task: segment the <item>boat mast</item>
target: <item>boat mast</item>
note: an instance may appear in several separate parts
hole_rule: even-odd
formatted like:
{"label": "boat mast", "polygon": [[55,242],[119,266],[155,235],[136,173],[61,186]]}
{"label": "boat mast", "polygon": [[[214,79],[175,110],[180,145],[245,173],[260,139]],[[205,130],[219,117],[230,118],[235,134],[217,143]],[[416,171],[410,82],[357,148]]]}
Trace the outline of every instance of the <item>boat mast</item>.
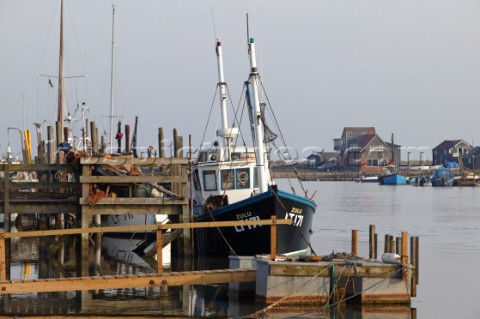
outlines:
{"label": "boat mast", "polygon": [[57,120],[60,124],[60,132],[63,132],[63,120],[64,104],[65,106],[63,93],[64,89],[64,58],[63,54],[64,46],[63,36],[64,20],[64,2],[65,1],[61,0],[60,26],[60,33],[59,64],[59,74],[58,79],[59,83],[58,88],[58,101]]}
{"label": "boat mast", "polygon": [[219,85],[220,105],[222,121],[222,129],[217,131],[217,136],[222,137],[224,142],[221,156],[220,160],[226,161],[230,161],[230,156],[233,138],[238,135],[238,128],[229,128],[228,124],[227,109],[226,105],[227,101],[226,87],[226,83],[224,78],[223,65],[223,57],[221,43],[220,39],[217,39],[216,44],[216,49],[218,69],[218,74],[219,80],[218,87]]}
{"label": "boat mast", "polygon": [[110,149],[113,154],[113,117],[114,100],[115,80],[114,82],[115,76],[115,46],[114,29],[115,5],[112,5],[112,35],[111,58],[111,79],[110,102],[110,120],[109,124],[110,144]]}
{"label": "boat mast", "polygon": [[258,88],[259,76],[257,68],[255,52],[254,39],[250,37],[248,47],[249,52],[251,69],[250,76],[250,84],[252,88],[253,108],[254,106],[253,113],[254,122],[255,140],[256,163],[258,174],[258,178],[259,192],[262,193],[268,190],[268,180],[267,168],[265,164],[265,147],[263,142],[264,138],[264,134],[262,124],[262,120]]}

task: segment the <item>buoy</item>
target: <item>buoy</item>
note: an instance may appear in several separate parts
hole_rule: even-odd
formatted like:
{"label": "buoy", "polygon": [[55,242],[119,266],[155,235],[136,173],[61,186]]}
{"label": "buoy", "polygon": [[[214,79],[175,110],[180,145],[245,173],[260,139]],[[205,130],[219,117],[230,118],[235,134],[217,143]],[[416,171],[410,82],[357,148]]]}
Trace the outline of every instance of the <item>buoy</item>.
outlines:
{"label": "buoy", "polygon": [[392,253],[384,253],[381,257],[382,261],[385,263],[399,263],[401,262],[401,258],[398,254]]}

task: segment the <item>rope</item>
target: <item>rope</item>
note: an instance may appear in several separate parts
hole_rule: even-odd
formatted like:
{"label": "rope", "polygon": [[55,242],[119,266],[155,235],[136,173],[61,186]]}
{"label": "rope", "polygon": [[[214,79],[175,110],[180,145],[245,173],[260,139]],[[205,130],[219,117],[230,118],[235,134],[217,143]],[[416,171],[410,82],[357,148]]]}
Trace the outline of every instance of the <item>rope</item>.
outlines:
{"label": "rope", "polygon": [[[318,272],[312,277],[306,283],[295,290],[291,293],[276,301],[270,305],[261,309],[256,312],[252,314],[240,317],[236,317],[235,319],[240,318],[254,318],[260,316],[264,316],[268,310],[269,310],[279,304],[286,299],[302,290],[306,286],[312,283],[314,279],[318,277],[322,274],[327,270],[330,268],[325,268]],[[289,280],[292,281],[296,279],[294,279]]]}

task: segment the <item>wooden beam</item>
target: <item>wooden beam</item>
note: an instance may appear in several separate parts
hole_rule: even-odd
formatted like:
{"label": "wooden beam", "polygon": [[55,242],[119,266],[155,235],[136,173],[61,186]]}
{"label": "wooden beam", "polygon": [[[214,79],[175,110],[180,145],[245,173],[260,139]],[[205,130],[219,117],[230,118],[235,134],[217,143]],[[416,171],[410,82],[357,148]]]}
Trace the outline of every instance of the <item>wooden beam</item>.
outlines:
{"label": "wooden beam", "polygon": [[139,158],[127,157],[129,158],[121,157],[114,157],[110,158],[102,157],[89,157],[87,158],[81,158],[80,163],[88,165],[108,165],[117,166],[122,165],[131,164],[139,166],[149,166],[170,165],[175,164],[188,165],[188,158]]}
{"label": "wooden beam", "polygon": [[[9,166],[9,170],[12,171],[52,171],[65,170],[69,172],[75,172],[75,168],[73,166],[66,164],[10,164]],[[6,170],[5,169],[5,165],[0,165],[0,171]]]}
{"label": "wooden beam", "polygon": [[[245,226],[255,226],[272,225],[272,220],[238,220],[236,221],[202,222],[192,223],[166,224],[138,225],[126,226],[97,227],[95,228],[75,228],[55,230],[45,230],[22,232],[5,233],[5,238],[19,238],[43,236],[54,236],[67,234],[71,235],[75,234],[92,233],[104,233],[148,231],[158,230],[159,225],[164,229],[202,228],[222,227]],[[281,219],[276,221],[276,225],[292,225],[292,219]]]}
{"label": "wooden beam", "polygon": [[0,294],[24,294],[36,292],[77,291],[108,289],[137,288],[148,287],[169,286],[192,285],[202,285],[218,283],[237,282],[252,282],[256,280],[256,269],[226,269],[224,270],[215,270],[156,274],[134,275],[122,275],[95,277],[85,277],[46,279],[0,281]]}
{"label": "wooden beam", "polygon": [[80,176],[80,183],[119,183],[123,184],[130,183],[163,183],[167,182],[174,183],[187,183],[187,177],[183,178],[180,176],[173,176],[157,175],[151,176],[141,175],[139,176]]}
{"label": "wooden beam", "polygon": [[[145,198],[139,197],[129,198],[125,198],[118,197],[114,198],[101,198],[92,206],[94,207],[97,205],[154,205],[159,206],[188,204],[188,200],[185,198],[155,198],[151,197]],[[85,198],[80,198],[79,201],[80,205],[91,205]]]}
{"label": "wooden beam", "polygon": [[32,189],[30,188],[39,189],[76,189],[76,190],[80,188],[80,184],[76,182],[27,182],[12,180],[10,184],[10,189],[14,190],[15,189]]}

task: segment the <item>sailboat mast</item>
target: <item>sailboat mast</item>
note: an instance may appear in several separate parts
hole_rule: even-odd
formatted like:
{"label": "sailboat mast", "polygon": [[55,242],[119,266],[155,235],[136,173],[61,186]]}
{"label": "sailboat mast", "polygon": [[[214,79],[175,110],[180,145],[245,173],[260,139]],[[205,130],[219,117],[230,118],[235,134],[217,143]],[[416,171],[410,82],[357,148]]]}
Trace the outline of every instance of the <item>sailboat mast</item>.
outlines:
{"label": "sailboat mast", "polygon": [[58,99],[57,104],[58,102],[57,120],[60,124],[60,131],[63,132],[63,122],[64,102],[64,98],[63,94],[64,88],[64,58],[63,54],[64,46],[63,36],[64,22],[64,2],[65,1],[61,0],[60,26],[60,39],[59,44],[60,42],[59,55],[59,74],[58,79],[59,83],[58,88]]}
{"label": "sailboat mast", "polygon": [[259,192],[262,193],[268,190],[267,170],[265,163],[265,147],[263,142],[264,138],[264,134],[262,124],[262,120],[258,88],[259,75],[257,70],[257,66],[255,52],[254,39],[250,37],[248,44],[251,68],[250,77],[250,84],[252,88],[253,107],[254,107],[253,111],[255,138],[256,163],[258,174],[258,178]]}
{"label": "sailboat mast", "polygon": [[115,81],[115,39],[114,35],[115,35],[114,31],[115,11],[115,5],[112,5],[112,35],[111,58],[111,79],[110,102],[110,117],[109,115],[110,120],[109,124],[110,144],[110,148],[113,153],[113,115],[114,103]]}

